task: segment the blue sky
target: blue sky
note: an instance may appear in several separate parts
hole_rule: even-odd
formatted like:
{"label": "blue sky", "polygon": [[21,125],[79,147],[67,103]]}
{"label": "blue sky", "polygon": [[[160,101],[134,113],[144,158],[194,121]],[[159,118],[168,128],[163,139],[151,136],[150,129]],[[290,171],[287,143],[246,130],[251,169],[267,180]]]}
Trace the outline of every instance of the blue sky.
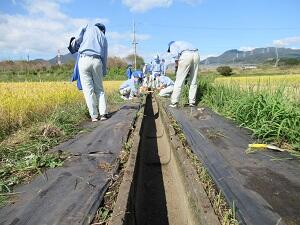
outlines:
{"label": "blue sky", "polygon": [[300,1],[294,0],[228,0],[224,1],[218,0],[84,0],[0,0],[0,60],[11,59],[25,59],[29,53],[30,58],[51,58],[56,54],[58,49],[64,54],[70,37],[76,35],[83,24],[101,21],[107,25],[107,37],[109,45],[109,55],[123,57],[132,52],[132,21],[135,19],[138,42],[138,53],[148,60],[157,53],[161,54],[166,51],[168,42],[172,40],[183,40],[191,43],[198,48],[202,59],[208,56],[220,54],[229,49],[251,50],[256,47],[267,47],[271,46],[300,48]]}

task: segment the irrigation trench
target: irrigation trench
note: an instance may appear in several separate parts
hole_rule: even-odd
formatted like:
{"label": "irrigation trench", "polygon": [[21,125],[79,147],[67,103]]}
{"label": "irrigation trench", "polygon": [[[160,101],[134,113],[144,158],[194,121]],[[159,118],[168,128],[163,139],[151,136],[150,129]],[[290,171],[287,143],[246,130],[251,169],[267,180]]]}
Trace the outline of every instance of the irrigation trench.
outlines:
{"label": "irrigation trench", "polygon": [[123,177],[113,212],[109,224],[118,225],[124,224],[143,225],[189,225],[195,224],[220,225],[219,220],[203,187],[182,142],[171,125],[170,117],[175,117],[182,129],[193,151],[207,169],[218,188],[224,194],[227,201],[232,207],[236,207],[237,216],[240,224],[255,225],[279,225],[284,224],[293,225],[300,224],[300,184],[299,164],[292,162],[279,162],[274,166],[267,157],[261,154],[249,156],[244,153],[245,144],[252,141],[249,135],[232,124],[209,111],[197,111],[197,109],[169,109],[151,95],[147,95],[145,106],[141,108],[137,105],[125,106],[113,114],[109,120],[96,124],[92,131],[77,136],[52,150],[70,153],[69,159],[64,163],[64,167],[47,170],[44,174],[37,177],[31,183],[18,187],[16,191],[21,194],[12,199],[13,203],[0,209],[0,224],[90,224],[114,176],[118,173],[121,150],[124,143],[128,141],[128,131],[131,131],[130,140],[133,144],[131,148],[129,157],[124,169]]}

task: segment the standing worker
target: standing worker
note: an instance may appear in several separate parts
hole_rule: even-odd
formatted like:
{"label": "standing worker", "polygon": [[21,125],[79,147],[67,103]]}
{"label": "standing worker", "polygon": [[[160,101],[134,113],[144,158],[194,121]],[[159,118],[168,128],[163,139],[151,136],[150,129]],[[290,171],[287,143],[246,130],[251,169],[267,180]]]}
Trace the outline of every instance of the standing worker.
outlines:
{"label": "standing worker", "polygon": [[151,88],[151,83],[152,85],[151,80],[151,71],[152,67],[151,64],[147,63],[143,66],[144,79],[143,82],[143,87]]}
{"label": "standing worker", "polygon": [[162,76],[166,76],[166,73],[167,67],[165,63],[165,59],[162,59],[161,62],[161,74]]}
{"label": "standing worker", "polygon": [[152,63],[152,67],[151,71],[152,69],[151,80],[151,87],[154,89],[158,87],[157,76],[159,74],[161,74],[161,66],[159,56],[158,54],[154,59],[154,61]]}
{"label": "standing worker", "polygon": [[130,79],[132,78],[132,66],[133,65],[129,64],[126,71],[127,78]]}
{"label": "standing worker", "polygon": [[196,99],[197,85],[197,77],[198,69],[200,62],[200,58],[197,47],[196,49],[189,43],[181,41],[172,41],[168,44],[168,48],[167,52],[169,52],[175,60],[175,69],[177,66],[176,78],[173,92],[171,96],[171,103],[169,106],[174,108],[177,107],[183,83],[187,75],[190,74],[190,78],[191,82],[189,92],[189,104],[191,107],[195,106]]}
{"label": "standing worker", "polygon": [[69,50],[73,53],[78,51],[79,55],[78,62],[78,70],[86,103],[92,120],[94,122],[98,121],[99,114],[100,112],[100,120],[102,121],[107,119],[107,110],[106,103],[105,94],[103,86],[103,78],[107,73],[106,69],[107,61],[107,52],[108,46],[105,34],[106,29],[104,25],[100,23],[96,23],[95,25],[86,25],[81,31],[77,38],[72,38],[69,46]]}

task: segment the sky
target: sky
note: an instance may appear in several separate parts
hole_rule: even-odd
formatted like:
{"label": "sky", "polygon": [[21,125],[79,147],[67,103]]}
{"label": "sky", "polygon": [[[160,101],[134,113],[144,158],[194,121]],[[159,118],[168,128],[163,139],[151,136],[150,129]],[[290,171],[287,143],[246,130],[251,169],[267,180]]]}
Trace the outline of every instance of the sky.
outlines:
{"label": "sky", "polygon": [[138,54],[144,57],[147,62],[157,54],[164,56],[169,41],[178,40],[189,42],[199,49],[201,59],[211,56],[217,56],[230,49],[249,50],[258,47],[268,47],[275,46],[279,47],[300,48],[300,0],[294,0],[170,0],[41,0],[0,0],[0,60],[25,60],[29,54],[30,59],[40,58],[47,59],[53,58],[59,49],[62,55],[68,52],[66,48],[71,36],[77,36],[81,28],[87,24],[93,24],[97,22],[105,23],[107,31],[106,35],[109,46],[108,50],[109,56],[115,56],[124,57],[133,52],[132,39],[134,20],[136,25],[137,49]]}

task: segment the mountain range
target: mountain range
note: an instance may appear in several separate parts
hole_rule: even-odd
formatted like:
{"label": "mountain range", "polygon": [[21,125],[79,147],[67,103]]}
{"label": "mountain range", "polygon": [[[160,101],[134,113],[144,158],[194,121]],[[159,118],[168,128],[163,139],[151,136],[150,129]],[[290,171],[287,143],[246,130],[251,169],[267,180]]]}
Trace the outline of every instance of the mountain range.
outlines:
{"label": "mountain range", "polygon": [[279,59],[286,58],[295,58],[300,59],[300,49],[283,48],[267,47],[265,48],[256,48],[250,51],[242,51],[235,49],[230,50],[226,51],[222,54],[216,57],[209,57],[204,60],[201,61],[201,64],[207,65],[236,64],[260,64],[275,60],[275,62],[277,58],[277,54],[278,52],[278,57]]}
{"label": "mountain range", "polygon": [[[236,49],[229,50],[218,56],[214,57],[209,57],[201,61],[201,65],[217,65],[232,64],[230,65],[237,64],[261,64],[270,61],[276,60],[277,56],[276,50],[278,53],[278,58],[295,58],[300,59],[300,49],[283,48],[268,47],[264,48],[256,48],[250,51],[243,51]],[[69,53],[61,56],[61,62],[66,63],[70,61],[76,61],[77,54],[71,55],[73,54]],[[57,64],[57,55],[55,57],[47,61],[52,64]],[[38,59],[41,61],[43,60]]]}

